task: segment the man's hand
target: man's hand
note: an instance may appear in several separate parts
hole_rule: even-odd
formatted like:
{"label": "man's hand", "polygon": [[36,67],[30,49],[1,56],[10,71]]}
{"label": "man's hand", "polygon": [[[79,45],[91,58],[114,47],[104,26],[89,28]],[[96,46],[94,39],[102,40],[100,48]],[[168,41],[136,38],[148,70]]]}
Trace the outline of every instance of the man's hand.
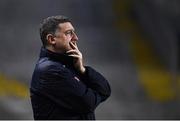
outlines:
{"label": "man's hand", "polygon": [[68,55],[69,56],[75,57],[74,58],[74,66],[77,70],[78,71],[82,74],[86,73],[85,72],[85,68],[83,64],[83,59],[82,54],[79,50],[76,43],[70,42],[70,45],[72,49],[66,52]]}

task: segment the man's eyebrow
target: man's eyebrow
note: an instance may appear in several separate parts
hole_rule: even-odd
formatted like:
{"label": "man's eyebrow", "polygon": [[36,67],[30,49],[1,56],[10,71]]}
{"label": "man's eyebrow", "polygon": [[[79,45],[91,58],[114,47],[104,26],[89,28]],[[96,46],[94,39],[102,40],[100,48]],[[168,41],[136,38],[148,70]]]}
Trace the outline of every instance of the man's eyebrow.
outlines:
{"label": "man's eyebrow", "polygon": [[[71,29],[64,30],[67,31],[75,31],[75,29],[73,28]],[[59,27],[57,27],[57,30],[61,30],[61,28]]]}
{"label": "man's eyebrow", "polygon": [[68,30],[64,30],[67,31],[75,31],[75,29],[66,29]]}

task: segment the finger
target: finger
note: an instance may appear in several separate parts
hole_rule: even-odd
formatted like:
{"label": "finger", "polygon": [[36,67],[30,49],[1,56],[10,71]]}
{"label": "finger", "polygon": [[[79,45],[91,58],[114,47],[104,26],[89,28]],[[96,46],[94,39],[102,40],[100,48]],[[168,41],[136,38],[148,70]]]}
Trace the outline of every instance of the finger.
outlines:
{"label": "finger", "polygon": [[71,42],[70,41],[70,45],[72,49],[76,49],[75,45]]}
{"label": "finger", "polygon": [[70,42],[70,44],[73,49],[77,49],[78,50],[77,44],[72,42]]}
{"label": "finger", "polygon": [[76,50],[70,50],[65,53],[70,54],[78,54],[79,56],[79,52]]}
{"label": "finger", "polygon": [[72,55],[67,55],[78,59],[79,58],[81,57],[79,55],[75,55],[71,54]]}
{"label": "finger", "polygon": [[78,50],[78,48],[77,43],[75,41],[75,45]]}
{"label": "finger", "polygon": [[75,45],[75,46],[78,51],[79,49],[76,42]]}
{"label": "finger", "polygon": [[80,51],[76,50],[71,49],[71,50],[66,51],[66,53],[75,52],[76,53],[80,53],[78,52]]}
{"label": "finger", "polygon": [[67,51],[66,52],[66,53],[71,52],[80,52],[77,50],[72,49]]}

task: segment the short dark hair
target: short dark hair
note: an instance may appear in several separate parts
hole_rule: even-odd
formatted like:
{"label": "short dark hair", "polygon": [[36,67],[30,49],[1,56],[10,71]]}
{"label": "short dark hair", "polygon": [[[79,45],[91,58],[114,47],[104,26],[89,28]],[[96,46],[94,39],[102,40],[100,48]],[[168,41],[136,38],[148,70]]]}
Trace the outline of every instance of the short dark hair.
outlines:
{"label": "short dark hair", "polygon": [[47,18],[46,17],[40,25],[40,30],[39,28],[40,32],[40,36],[43,46],[46,46],[47,45],[47,41],[46,37],[48,34],[52,34],[54,35],[58,27],[58,26],[60,23],[71,22],[69,18],[65,16],[61,15],[57,15],[59,16],[51,16]]}

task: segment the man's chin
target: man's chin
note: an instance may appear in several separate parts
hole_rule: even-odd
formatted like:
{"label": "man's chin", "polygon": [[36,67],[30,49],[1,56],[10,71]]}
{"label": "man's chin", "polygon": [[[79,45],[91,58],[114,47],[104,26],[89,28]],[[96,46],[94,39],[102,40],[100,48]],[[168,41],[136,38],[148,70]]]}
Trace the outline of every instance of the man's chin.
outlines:
{"label": "man's chin", "polygon": [[70,50],[71,50],[73,49],[69,47],[65,49],[64,53],[65,53]]}

